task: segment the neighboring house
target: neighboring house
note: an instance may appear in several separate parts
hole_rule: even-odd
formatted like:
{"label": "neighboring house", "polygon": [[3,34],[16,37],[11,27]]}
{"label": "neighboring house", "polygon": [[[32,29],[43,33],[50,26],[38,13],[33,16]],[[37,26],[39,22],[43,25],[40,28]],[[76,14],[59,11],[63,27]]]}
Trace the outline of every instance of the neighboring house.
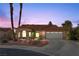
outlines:
{"label": "neighboring house", "polygon": [[59,26],[53,25],[50,21],[48,25],[34,25],[26,24],[28,25],[23,25],[16,29],[17,38],[19,39],[23,39],[36,38],[40,38],[41,37],[47,39],[63,39],[64,35],[63,34],[63,28],[61,27],[57,27]]}
{"label": "neighboring house", "polygon": [[11,29],[9,28],[0,28],[0,40],[4,39],[8,39],[6,38],[9,37],[9,36]]}

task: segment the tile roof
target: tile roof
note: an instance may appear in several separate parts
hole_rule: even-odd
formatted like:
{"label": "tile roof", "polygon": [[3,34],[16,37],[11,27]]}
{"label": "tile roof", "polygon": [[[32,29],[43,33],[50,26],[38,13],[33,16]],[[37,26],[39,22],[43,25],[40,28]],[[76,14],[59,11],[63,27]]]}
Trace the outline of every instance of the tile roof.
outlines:
{"label": "tile roof", "polygon": [[18,28],[27,28],[37,31],[63,31],[63,28],[61,27],[59,27],[55,25],[23,25]]}

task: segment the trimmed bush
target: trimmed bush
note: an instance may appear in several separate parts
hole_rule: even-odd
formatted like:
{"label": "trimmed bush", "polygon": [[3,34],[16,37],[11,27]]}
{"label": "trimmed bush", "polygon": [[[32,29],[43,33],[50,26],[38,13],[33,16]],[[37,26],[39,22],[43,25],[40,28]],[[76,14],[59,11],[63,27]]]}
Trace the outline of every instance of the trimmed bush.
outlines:
{"label": "trimmed bush", "polygon": [[2,40],[2,43],[8,43],[8,41],[6,40]]}
{"label": "trimmed bush", "polygon": [[34,40],[33,46],[34,45],[38,45],[40,42],[40,40]]}

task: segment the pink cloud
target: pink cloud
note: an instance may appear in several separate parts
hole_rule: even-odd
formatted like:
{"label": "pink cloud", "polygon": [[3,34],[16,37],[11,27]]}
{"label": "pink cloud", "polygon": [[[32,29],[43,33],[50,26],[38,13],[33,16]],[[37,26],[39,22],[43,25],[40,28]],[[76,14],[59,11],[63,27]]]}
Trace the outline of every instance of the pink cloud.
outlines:
{"label": "pink cloud", "polygon": [[[1,17],[0,18],[0,27],[11,27],[11,23],[10,19],[5,18]],[[14,25],[17,26],[17,22],[15,20]]]}

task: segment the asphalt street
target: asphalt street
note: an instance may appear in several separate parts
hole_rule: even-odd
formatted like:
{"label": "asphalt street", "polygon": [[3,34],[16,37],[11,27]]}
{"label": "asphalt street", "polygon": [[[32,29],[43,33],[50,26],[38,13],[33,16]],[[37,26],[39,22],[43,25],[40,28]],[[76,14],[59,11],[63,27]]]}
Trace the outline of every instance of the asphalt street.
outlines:
{"label": "asphalt street", "polygon": [[20,49],[7,48],[0,48],[0,56],[47,56],[47,55],[40,53],[35,52],[33,51]]}

